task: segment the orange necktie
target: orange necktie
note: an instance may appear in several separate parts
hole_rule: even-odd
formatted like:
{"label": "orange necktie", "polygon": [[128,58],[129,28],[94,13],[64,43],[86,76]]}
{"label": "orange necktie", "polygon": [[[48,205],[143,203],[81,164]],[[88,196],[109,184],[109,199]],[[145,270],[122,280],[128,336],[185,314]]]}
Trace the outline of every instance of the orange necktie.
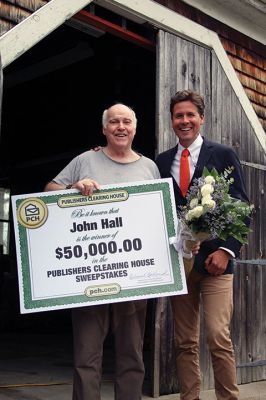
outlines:
{"label": "orange necktie", "polygon": [[180,189],[182,193],[183,197],[185,197],[190,183],[190,173],[189,162],[188,158],[189,154],[190,154],[188,149],[184,149],[181,154],[180,165]]}

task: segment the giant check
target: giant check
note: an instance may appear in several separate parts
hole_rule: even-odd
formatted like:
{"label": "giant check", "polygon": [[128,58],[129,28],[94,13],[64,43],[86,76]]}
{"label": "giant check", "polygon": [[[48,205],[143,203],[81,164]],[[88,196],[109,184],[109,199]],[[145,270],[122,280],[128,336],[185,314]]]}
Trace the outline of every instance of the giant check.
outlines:
{"label": "giant check", "polygon": [[15,229],[21,312],[25,313],[125,301],[136,299],[160,297],[186,293],[186,287],[182,259],[172,244],[176,234],[176,215],[172,184],[170,179],[156,180],[126,184],[102,186],[101,190],[90,196],[83,196],[76,190],[69,190],[12,196],[12,201]]}

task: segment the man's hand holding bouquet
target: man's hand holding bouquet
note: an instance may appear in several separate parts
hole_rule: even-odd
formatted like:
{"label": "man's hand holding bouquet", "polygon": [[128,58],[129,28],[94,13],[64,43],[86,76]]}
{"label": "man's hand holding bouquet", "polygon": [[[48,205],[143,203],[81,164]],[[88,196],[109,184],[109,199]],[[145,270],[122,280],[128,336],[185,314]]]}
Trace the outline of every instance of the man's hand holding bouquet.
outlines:
{"label": "man's hand holding bouquet", "polygon": [[250,216],[253,208],[253,205],[231,197],[229,192],[230,186],[234,180],[230,176],[234,167],[227,168],[220,175],[214,168],[210,171],[205,167],[203,171],[202,177],[194,180],[186,196],[187,201],[187,205],[181,208],[178,214],[180,222],[181,237],[183,238],[183,250],[185,270],[187,277],[193,266],[194,260],[191,251],[196,242],[200,242],[217,238],[225,241],[230,235],[243,244],[247,243],[247,236],[250,230],[247,224],[247,220]]}

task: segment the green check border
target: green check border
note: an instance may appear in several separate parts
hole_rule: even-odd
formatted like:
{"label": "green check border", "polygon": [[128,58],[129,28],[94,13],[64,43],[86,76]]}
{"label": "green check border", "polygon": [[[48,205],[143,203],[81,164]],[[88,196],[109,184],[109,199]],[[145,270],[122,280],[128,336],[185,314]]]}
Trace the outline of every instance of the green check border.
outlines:
{"label": "green check border", "polygon": [[[158,294],[165,293],[169,293],[177,290],[181,291],[183,288],[180,269],[179,258],[177,253],[173,246],[169,244],[172,267],[174,280],[174,284],[161,285],[137,289],[126,289],[116,295],[101,296],[89,298],[85,295],[66,296],[58,298],[51,298],[40,300],[33,300],[32,297],[29,261],[27,235],[27,229],[18,222],[20,252],[21,256],[23,297],[25,310],[30,310],[67,305],[72,305],[83,303],[89,304],[91,302],[111,300],[117,298],[126,300],[130,297],[137,297],[143,295],[158,297]],[[170,192],[170,187],[168,182],[159,182],[157,183],[118,187],[100,190],[100,193],[109,192],[112,190],[126,190],[130,196],[131,194],[146,193],[161,191],[164,205],[168,238],[176,236],[173,212],[176,206],[172,204]],[[46,205],[56,203],[60,197],[69,197],[73,196],[73,192],[69,193],[64,192],[64,194],[59,194],[53,195],[41,196],[42,200]],[[16,199],[16,210],[25,199]]]}

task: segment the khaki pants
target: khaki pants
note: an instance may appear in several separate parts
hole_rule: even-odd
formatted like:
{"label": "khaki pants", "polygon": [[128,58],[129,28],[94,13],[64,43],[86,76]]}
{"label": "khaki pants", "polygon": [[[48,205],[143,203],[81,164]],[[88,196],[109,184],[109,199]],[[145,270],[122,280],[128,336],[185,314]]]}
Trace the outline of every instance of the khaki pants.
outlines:
{"label": "khaki pants", "polygon": [[142,354],[146,312],[146,300],[140,300],[111,304],[85,307],[81,308],[73,309],[72,314],[73,335],[74,347],[74,369],[73,400],[101,400],[100,387],[102,367],[103,343],[108,332],[110,321],[111,322],[115,340],[115,400],[141,400],[142,392],[142,386],[144,378],[144,366]]}
{"label": "khaki pants", "polygon": [[200,318],[199,307],[201,301],[203,308],[207,342],[211,353],[215,384],[215,392],[218,400],[234,400],[239,398],[239,393],[236,381],[236,373],[234,353],[230,336],[229,328],[233,309],[232,291],[233,279],[233,274],[214,276],[200,274],[193,270],[188,277],[188,295],[175,296],[171,298],[175,327],[175,336],[177,352],[177,364],[178,376],[180,387],[180,396],[182,400],[194,400],[199,399],[200,389],[199,341],[199,326]]}

